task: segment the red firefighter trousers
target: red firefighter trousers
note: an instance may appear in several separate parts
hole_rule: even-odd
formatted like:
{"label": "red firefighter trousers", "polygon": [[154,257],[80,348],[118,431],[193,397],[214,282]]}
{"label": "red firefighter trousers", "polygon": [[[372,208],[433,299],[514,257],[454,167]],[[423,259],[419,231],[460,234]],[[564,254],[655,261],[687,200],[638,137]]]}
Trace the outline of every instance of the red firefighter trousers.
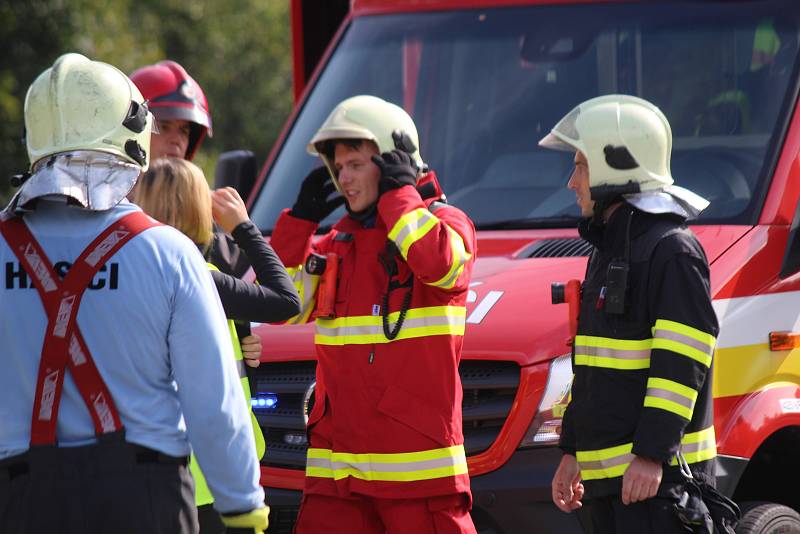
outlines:
{"label": "red firefighter trousers", "polygon": [[460,494],[414,499],[390,499],[365,496],[336,497],[316,494],[304,495],[295,530],[295,534],[341,533],[378,534],[477,534],[468,509],[468,497],[464,494]]}

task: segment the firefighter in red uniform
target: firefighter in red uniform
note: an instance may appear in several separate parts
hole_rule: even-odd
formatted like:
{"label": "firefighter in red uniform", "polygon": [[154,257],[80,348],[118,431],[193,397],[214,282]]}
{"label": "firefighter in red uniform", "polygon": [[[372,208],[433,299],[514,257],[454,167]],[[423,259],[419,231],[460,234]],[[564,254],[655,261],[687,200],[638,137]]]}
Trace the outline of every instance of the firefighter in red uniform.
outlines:
{"label": "firefighter in red uniform", "polygon": [[[319,155],[327,168],[313,170],[304,181],[294,207],[280,215],[271,242],[296,282],[304,309],[290,323],[316,319],[317,375],[315,401],[308,420],[309,439],[304,496],[296,528],[297,533],[340,532],[475,533],[470,515],[471,497],[461,424],[462,391],[458,369],[465,324],[465,300],[476,249],[474,226],[463,212],[444,203],[433,172],[423,172],[416,127],[403,109],[373,96],[356,96],[339,103],[311,141],[308,152]],[[318,224],[344,201],[348,212],[325,237],[311,243]],[[336,188],[343,197],[329,198]],[[338,272],[336,281],[329,279],[331,272]]]}
{"label": "firefighter in red uniform", "polygon": [[585,218],[579,226],[580,235],[594,246],[582,287],[579,321],[572,354],[574,375],[570,401],[564,414],[560,445],[564,454],[552,482],[552,501],[566,513],[588,503],[594,533],[658,534],[717,531],[693,516],[701,507],[686,494],[688,469],[694,479],[713,485],[713,462],[716,455],[711,380],[711,368],[718,323],[711,303],[708,262],[701,246],[685,222],[696,217],[709,203],[692,192],[674,185],[670,170],[672,135],[668,120],[657,107],[640,98],[627,95],[605,95],[584,102],[568,113],[540,143],[543,147],[574,152],[575,170],[568,182]]}

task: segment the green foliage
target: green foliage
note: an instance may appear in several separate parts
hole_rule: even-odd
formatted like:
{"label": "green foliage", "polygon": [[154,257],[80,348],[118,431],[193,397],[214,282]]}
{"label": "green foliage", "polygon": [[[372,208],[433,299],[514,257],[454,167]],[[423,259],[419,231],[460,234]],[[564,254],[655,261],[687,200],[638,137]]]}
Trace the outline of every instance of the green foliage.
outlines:
{"label": "green foliage", "polygon": [[112,3],[101,0],[10,0],[0,3],[0,48],[5,52],[0,67],[0,206],[4,206],[12,193],[8,180],[9,175],[28,169],[27,155],[22,141],[24,96],[30,83],[60,55],[67,52],[79,52],[93,59],[107,62],[128,73],[139,67],[169,58],[181,63],[205,90],[211,108],[214,138],[206,139],[195,160],[212,182],[216,157],[223,151],[242,148],[255,151],[260,163],[264,162],[292,107],[290,42],[288,2],[283,0],[116,0]]}

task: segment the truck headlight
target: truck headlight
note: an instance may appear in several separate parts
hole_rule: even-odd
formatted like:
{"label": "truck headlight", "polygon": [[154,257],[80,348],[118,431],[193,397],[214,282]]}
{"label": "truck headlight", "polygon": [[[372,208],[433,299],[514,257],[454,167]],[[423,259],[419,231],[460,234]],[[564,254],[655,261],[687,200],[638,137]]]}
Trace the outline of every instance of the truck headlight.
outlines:
{"label": "truck headlight", "polygon": [[571,364],[571,354],[566,354],[554,359],[551,363],[546,387],[536,414],[528,430],[520,443],[520,447],[550,446],[558,443],[560,437],[562,420],[569,398],[573,376]]}

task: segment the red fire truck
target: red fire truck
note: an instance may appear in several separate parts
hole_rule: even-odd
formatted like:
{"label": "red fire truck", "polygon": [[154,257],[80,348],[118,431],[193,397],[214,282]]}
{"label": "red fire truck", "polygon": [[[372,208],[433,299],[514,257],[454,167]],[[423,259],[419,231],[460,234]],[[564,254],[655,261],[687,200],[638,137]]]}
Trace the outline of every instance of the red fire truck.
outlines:
{"label": "red fire truck", "polygon": [[[746,511],[738,533],[800,532],[800,494],[794,482],[800,471],[800,136],[798,112],[800,5],[796,0],[687,1],[491,0],[292,0],[296,107],[250,195],[251,216],[268,236],[281,209],[292,205],[304,175],[319,163],[304,147],[336,103],[350,96],[369,93],[404,106],[420,129],[421,153],[439,177],[450,201],[471,216],[478,230],[479,251],[470,292],[462,363],[464,435],[475,500],[473,518],[481,533],[581,533],[583,516],[559,512],[550,501],[550,481],[561,454],[557,448],[564,397],[571,379],[566,307],[551,304],[551,283],[582,277],[590,247],[577,236],[578,209],[565,184],[571,170],[571,155],[540,149],[536,143],[568,110],[590,97],[612,93],[636,94],[657,104],[670,120],[674,135],[672,173],[677,183],[711,200],[711,205],[693,225],[711,264],[712,294],[721,325],[714,367],[718,486]],[[307,443],[303,418],[314,399],[315,370],[312,326],[262,326],[264,361],[253,378],[253,404],[268,443],[262,478],[272,510],[271,532],[289,531],[300,500]],[[322,223],[323,231],[342,214],[340,210]]]}

